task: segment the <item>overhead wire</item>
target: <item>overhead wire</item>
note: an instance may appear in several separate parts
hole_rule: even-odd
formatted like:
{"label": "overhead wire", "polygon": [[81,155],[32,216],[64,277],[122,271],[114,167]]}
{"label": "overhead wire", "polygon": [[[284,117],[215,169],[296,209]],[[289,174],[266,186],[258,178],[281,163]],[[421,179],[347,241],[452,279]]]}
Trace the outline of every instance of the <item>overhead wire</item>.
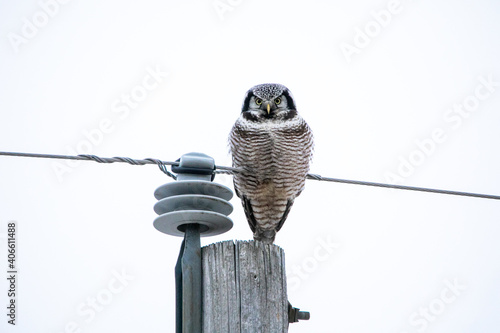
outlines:
{"label": "overhead wire", "polygon": [[[127,163],[131,165],[137,165],[156,164],[163,173],[176,180],[176,175],[167,170],[166,166],[178,166],[180,162],[164,161],[154,158],[136,159],[125,157],[101,157],[94,155],[85,154],[75,155],[61,155],[33,153],[9,152],[0,152],[0,156],[30,157],[35,158],[62,159],[73,160],[92,161],[100,163]],[[495,195],[467,192],[450,190],[446,190],[412,186],[391,184],[363,181],[342,179],[338,178],[324,177],[320,175],[308,173],[306,178],[311,180],[340,183],[358,185],[404,190],[443,194],[450,195],[500,200],[500,195]],[[216,165],[214,172],[217,174],[227,174],[232,175],[241,171],[236,168]]]}

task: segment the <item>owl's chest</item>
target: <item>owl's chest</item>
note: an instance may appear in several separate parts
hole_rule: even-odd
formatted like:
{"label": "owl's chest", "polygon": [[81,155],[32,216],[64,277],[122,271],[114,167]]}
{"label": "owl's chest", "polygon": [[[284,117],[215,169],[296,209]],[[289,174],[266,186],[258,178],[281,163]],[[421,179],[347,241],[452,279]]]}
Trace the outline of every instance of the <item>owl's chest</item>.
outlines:
{"label": "owl's chest", "polygon": [[289,135],[284,130],[268,129],[264,128],[259,130],[253,130],[247,138],[246,143],[246,149],[250,151],[259,151],[263,153],[271,154],[272,153],[281,155],[289,140],[291,139]]}
{"label": "owl's chest", "polygon": [[236,125],[232,137],[232,149],[249,162],[249,160],[258,163],[281,162],[285,159],[292,159],[301,150],[300,139],[301,132],[298,131],[299,123],[290,121],[285,122],[255,123],[243,121]]}

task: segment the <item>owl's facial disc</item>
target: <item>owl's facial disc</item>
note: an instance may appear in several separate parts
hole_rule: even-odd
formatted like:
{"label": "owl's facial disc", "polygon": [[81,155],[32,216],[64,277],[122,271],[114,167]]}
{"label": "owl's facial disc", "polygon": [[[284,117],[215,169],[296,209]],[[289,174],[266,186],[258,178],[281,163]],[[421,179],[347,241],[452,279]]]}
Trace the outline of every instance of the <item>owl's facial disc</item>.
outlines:
{"label": "owl's facial disc", "polygon": [[297,113],[293,99],[290,93],[284,86],[275,84],[263,84],[255,87],[249,90],[246,94],[242,108],[242,116],[247,120],[255,122],[280,121],[287,120],[293,118]]}

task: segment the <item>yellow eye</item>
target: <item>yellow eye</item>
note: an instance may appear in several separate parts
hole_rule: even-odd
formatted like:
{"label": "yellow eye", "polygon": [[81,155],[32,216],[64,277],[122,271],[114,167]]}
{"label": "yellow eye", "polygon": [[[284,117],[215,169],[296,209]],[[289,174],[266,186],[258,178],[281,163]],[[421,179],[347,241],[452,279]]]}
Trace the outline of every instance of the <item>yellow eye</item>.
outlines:
{"label": "yellow eye", "polygon": [[257,105],[261,105],[262,103],[262,99],[258,98],[257,99],[256,97],[255,102]]}
{"label": "yellow eye", "polygon": [[280,98],[276,98],[274,101],[276,105],[279,105],[281,103],[281,99]]}

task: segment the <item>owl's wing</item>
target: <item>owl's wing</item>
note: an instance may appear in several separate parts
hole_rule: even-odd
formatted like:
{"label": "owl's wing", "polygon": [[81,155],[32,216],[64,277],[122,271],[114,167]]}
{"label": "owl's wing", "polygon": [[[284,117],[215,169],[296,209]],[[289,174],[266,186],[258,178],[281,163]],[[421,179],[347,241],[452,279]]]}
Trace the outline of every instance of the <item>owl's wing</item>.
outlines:
{"label": "owl's wing", "polygon": [[287,204],[283,215],[277,226],[276,231],[279,231],[283,225],[285,221],[286,220],[290,210],[294,202],[294,200],[290,199],[287,202]]}
{"label": "owl's wing", "polygon": [[257,222],[254,215],[253,209],[250,202],[250,201],[251,200],[244,196],[241,197],[244,209],[245,214],[251,230],[253,232],[255,232],[256,228]]}

